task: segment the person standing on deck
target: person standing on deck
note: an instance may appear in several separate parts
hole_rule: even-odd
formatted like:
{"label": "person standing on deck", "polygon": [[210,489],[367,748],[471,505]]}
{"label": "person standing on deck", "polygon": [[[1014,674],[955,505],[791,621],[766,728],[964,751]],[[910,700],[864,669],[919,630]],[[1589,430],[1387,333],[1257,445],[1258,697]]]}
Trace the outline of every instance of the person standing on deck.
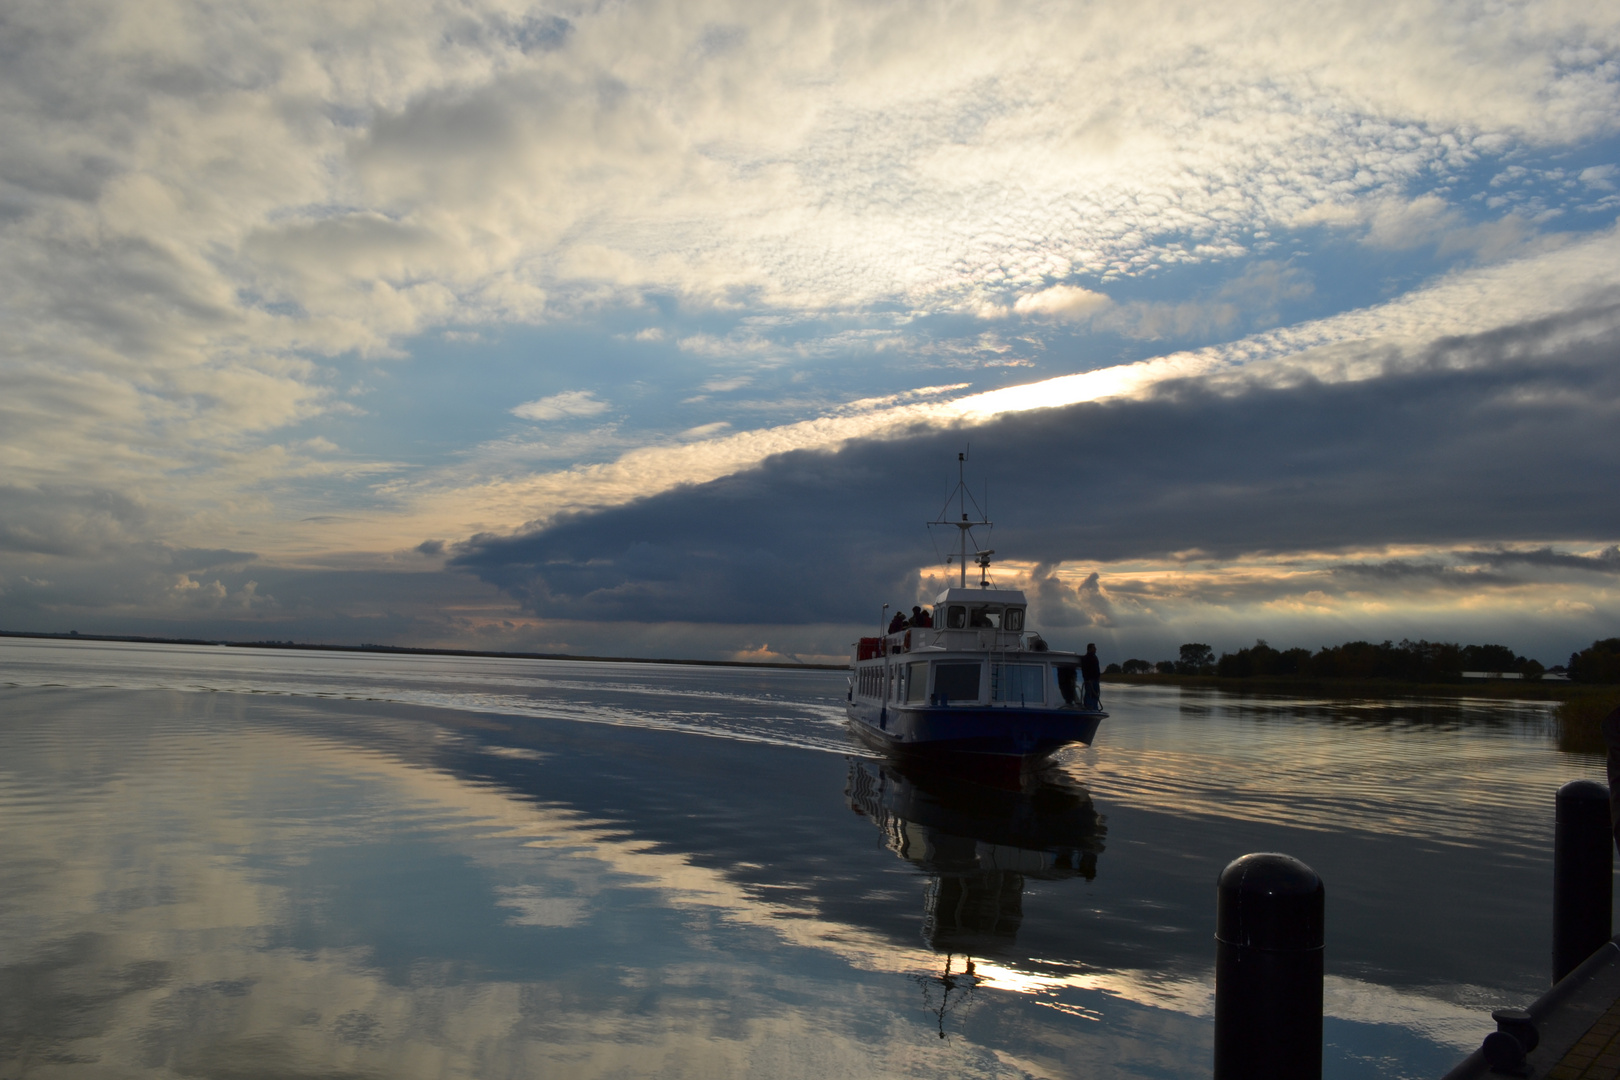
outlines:
{"label": "person standing on deck", "polygon": [[1083,708],[1090,710],[1100,709],[1100,667],[1095,643],[1088,643],[1086,653],[1080,657],[1079,666],[1083,681]]}

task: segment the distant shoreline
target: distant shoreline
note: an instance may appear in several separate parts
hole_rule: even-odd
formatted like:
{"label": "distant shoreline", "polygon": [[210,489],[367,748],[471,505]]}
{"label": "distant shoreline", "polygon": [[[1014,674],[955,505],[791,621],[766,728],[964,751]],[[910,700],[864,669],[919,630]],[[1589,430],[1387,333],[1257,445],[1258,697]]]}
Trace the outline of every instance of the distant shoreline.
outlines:
{"label": "distant shoreline", "polygon": [[1103,682],[1131,685],[1152,685],[1300,695],[1309,694],[1332,697],[1391,697],[1408,696],[1431,697],[1472,697],[1564,701],[1602,696],[1620,697],[1620,686],[1559,681],[1486,679],[1449,682],[1409,682],[1378,678],[1318,678],[1287,676],[1226,677],[1209,675],[1153,674],[1102,675]]}
{"label": "distant shoreline", "polygon": [[[1620,686],[1532,680],[1477,680],[1437,683],[1400,682],[1378,678],[1328,679],[1270,676],[1230,677],[1149,673],[1129,675],[1115,674],[1101,676],[1108,683],[1300,695],[1311,694],[1327,697],[1480,697],[1505,699],[1566,701],[1620,695]],[[442,656],[584,662],[835,671],[848,670],[845,664],[634,657],[420,647],[370,644],[338,645],[293,642],[217,640],[130,635],[16,631],[0,630],[0,638],[181,645],[293,651]]]}
{"label": "distant shoreline", "polygon": [[841,671],[847,669],[847,665],[800,663],[784,661],[746,661],[600,656],[569,654],[417,647],[368,644],[354,645],[334,645],[290,642],[213,640],[129,635],[0,631],[0,638],[182,645],[294,651],[451,656],[491,658],[613,663],[638,663],[695,666]]}

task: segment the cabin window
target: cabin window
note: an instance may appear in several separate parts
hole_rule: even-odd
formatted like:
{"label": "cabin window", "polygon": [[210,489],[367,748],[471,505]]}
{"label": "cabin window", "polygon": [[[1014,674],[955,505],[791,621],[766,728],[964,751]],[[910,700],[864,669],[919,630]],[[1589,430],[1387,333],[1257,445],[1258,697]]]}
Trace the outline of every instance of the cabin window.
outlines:
{"label": "cabin window", "polygon": [[962,605],[950,605],[947,610],[946,625],[948,629],[962,629],[967,627],[967,614],[966,607]]}
{"label": "cabin window", "polygon": [[1003,608],[998,605],[973,605],[969,612],[969,629],[995,629],[1001,626],[1003,615]]}
{"label": "cabin window", "polygon": [[865,669],[861,672],[859,693],[865,698],[879,698],[882,694],[882,685],[883,673],[882,669],[873,667]]}
{"label": "cabin window", "polygon": [[1010,607],[1006,610],[1005,629],[1009,631],[1018,632],[1023,630],[1025,609],[1017,607]]}
{"label": "cabin window", "polygon": [[1038,704],[1043,703],[1043,664],[993,664],[991,670],[991,701],[998,702]]}
{"label": "cabin window", "polygon": [[922,702],[926,700],[927,686],[927,661],[919,661],[908,664],[906,701],[911,702]]}
{"label": "cabin window", "polygon": [[978,701],[980,697],[980,680],[982,664],[975,662],[941,662],[936,665],[934,676],[935,697],[950,701]]}

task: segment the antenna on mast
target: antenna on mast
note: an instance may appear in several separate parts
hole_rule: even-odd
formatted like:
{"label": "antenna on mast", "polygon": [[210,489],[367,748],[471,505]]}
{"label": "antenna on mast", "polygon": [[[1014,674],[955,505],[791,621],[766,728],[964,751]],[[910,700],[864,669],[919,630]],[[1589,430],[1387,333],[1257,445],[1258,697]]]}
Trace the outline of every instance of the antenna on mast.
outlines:
{"label": "antenna on mast", "polygon": [[[959,553],[946,558],[947,566],[954,558],[958,561],[961,587],[965,588],[970,540],[974,546],[975,562],[981,569],[980,588],[989,588],[988,571],[993,550],[978,550],[977,541],[971,535],[971,529],[981,526],[991,530],[993,526],[978,503],[974,500],[965,482],[965,462],[968,456],[965,450],[958,454],[959,478],[955,489],[948,495],[939,517],[927,525],[953,525],[959,530]],[[953,496],[958,503],[959,520],[950,518],[950,504]],[[978,514],[977,518],[969,518],[968,502],[973,502],[973,508]]]}

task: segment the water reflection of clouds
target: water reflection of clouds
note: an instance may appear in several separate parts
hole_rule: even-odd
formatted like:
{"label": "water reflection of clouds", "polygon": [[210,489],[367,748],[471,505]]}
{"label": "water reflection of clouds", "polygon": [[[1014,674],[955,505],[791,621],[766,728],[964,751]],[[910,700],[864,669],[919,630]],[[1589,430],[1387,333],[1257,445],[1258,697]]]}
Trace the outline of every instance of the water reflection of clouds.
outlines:
{"label": "water reflection of clouds", "polygon": [[507,925],[564,928],[580,925],[587,919],[588,911],[584,898],[553,895],[542,886],[497,886],[495,890],[498,906],[512,909],[517,913],[507,919]]}
{"label": "water reflection of clouds", "polygon": [[[1125,827],[1115,853],[1104,853],[1096,825],[1042,832],[1042,814],[986,812],[921,785],[891,790],[887,833],[837,808],[855,832],[816,847],[795,830],[833,828],[814,798],[840,802],[826,766],[881,775],[876,763],[725,744],[660,733],[639,747],[619,733],[532,729],[497,717],[244,696],[6,691],[20,705],[1,728],[0,811],[8,819],[0,921],[8,957],[21,957],[48,1010],[82,1019],[38,1034],[59,1050],[206,1072],[260,1044],[273,1072],[545,1072],[565,1056],[578,1073],[698,1071],[858,1074],[1062,1074],[1066,1060],[1107,1061],[1121,1075],[1154,1061],[1204,1064],[1209,1009],[1206,934],[1197,933],[1191,960],[1163,941],[1189,921],[1164,884],[1144,881],[1142,808],[1204,827],[1204,833],[1148,838],[1196,852],[1230,823],[1278,820],[1312,829],[1330,805],[1287,805],[1278,792],[1299,781],[1267,760],[1296,746],[1306,793],[1339,770],[1340,797],[1374,780],[1335,820],[1337,828],[1430,835],[1441,796],[1390,817],[1386,758],[1416,757],[1431,777],[1478,762],[1496,776],[1514,738],[1490,738],[1438,771],[1421,738],[1406,748],[1318,745],[1309,738],[1316,720],[1187,717],[1168,699],[1120,694],[1102,747],[1069,760],[1088,793],[1068,806],[1092,814],[1091,796]],[[1328,981],[1329,1016],[1453,1047],[1477,1042],[1481,988],[1396,986],[1338,974]],[[1023,878],[1022,925],[959,923],[928,944],[926,876]],[[932,978],[964,933],[974,937],[978,1003],[930,1047],[896,976]],[[777,783],[777,799],[740,796],[736,816],[704,823],[692,802],[712,760],[716,784]],[[583,746],[641,752],[647,761],[609,760],[619,773],[558,788],[560,777],[603,767]],[[1449,795],[1488,817],[1502,801],[1478,779]],[[1212,811],[1235,776],[1251,787],[1250,804]],[[1334,932],[1348,930],[1360,899],[1340,908]],[[1210,878],[1200,863],[1190,869],[1202,905]],[[1527,775],[1555,774],[1557,764],[1536,760]],[[738,774],[738,763],[758,763],[764,779]],[[835,881],[827,858],[856,867]],[[649,784],[652,802],[622,802]],[[657,776],[696,769],[661,789]],[[1091,873],[1113,893],[1093,898]],[[1251,725],[1237,745],[1230,724]]]}
{"label": "water reflection of clouds", "polygon": [[[128,763],[139,781],[115,779],[85,800],[58,798],[24,830],[29,850],[8,849],[7,864],[51,861],[53,872],[7,892],[8,957],[41,952],[23,942],[57,942],[32,958],[33,973],[65,989],[36,1001],[22,1058],[61,1054],[106,1061],[142,1061],[179,1072],[213,1072],[251,1060],[267,1074],[366,1068],[400,1076],[542,1070],[561,1054],[584,1073],[694,1071],[729,1074],[754,1072],[761,1058],[798,1054],[843,1075],[870,1053],[833,1023],[770,1007],[745,984],[779,980],[766,964],[733,952],[707,963],[695,958],[618,969],[616,985],[582,984],[541,969],[528,981],[469,979],[450,958],[422,958],[390,977],[367,946],[264,947],[289,920],[289,890],[272,865],[305,864],[323,847],[352,845],[358,825],[373,844],[390,832],[438,834],[490,881],[537,875],[546,883],[494,885],[496,902],[519,912],[507,925],[577,929],[593,915],[585,897],[549,895],[558,884],[594,896],[628,887],[658,891],[658,904],[713,912],[762,932],[824,947],[832,935],[783,916],[718,875],[675,856],[645,852],[570,815],[336,741],[248,729],[221,738],[188,724],[140,738]],[[130,894],[152,876],[168,879],[167,896],[148,889],[109,918],[90,898]],[[654,1024],[625,1023],[623,997],[660,997]],[[162,828],[139,836],[99,826],[136,819]],[[845,943],[857,959],[876,961],[886,950],[871,941]],[[302,805],[290,816],[272,811],[294,792]],[[19,925],[17,901],[27,904],[28,933]],[[853,987],[848,1009],[874,989]],[[328,918],[343,898],[322,897]],[[83,1017],[85,1000],[96,1002],[93,1023]],[[152,953],[166,957],[154,975]]]}
{"label": "water reflection of clouds", "polygon": [[[934,955],[923,946],[900,947],[881,933],[819,917],[813,907],[742,882],[683,853],[655,851],[618,827],[432,767],[412,753],[456,744],[420,722],[360,718],[350,736],[386,726],[392,745],[354,745],[346,737],[253,722],[286,706],[227,698],[160,695],[154,712],[173,716],[129,724],[127,695],[97,695],[93,707],[50,693],[41,700],[66,716],[68,741],[120,745],[119,767],[69,800],[59,785],[27,832],[36,855],[54,851],[52,871],[23,890],[34,916],[28,941],[94,944],[58,954],[52,978],[71,991],[43,1005],[65,1015],[87,994],[102,1004],[95,1025],[32,1026],[37,1052],[150,1063],[161,1071],[216,1072],[248,1059],[269,1075],[374,1070],[400,1076],[544,1069],[564,1057],[582,1074],[687,1072],[871,1075],[876,1053],[885,1073],[981,1075],[1003,1071],[998,1055],[971,1038],[916,1045],[886,976],[931,971]],[[588,935],[569,948],[532,950],[529,970],[470,972],[465,958],[435,947],[397,903],[438,903],[444,876],[487,894],[494,917],[469,931],[490,939],[474,953],[527,948],[512,933]],[[651,925],[635,929],[648,951],[638,964],[612,951],[629,918],[655,922],[675,914],[685,939],[672,943]],[[362,876],[384,875],[392,898],[358,894],[342,867]],[[402,923],[417,932],[400,963],[385,941]],[[475,904],[439,911],[447,921],[477,921]],[[9,955],[20,955],[16,909],[8,908]],[[783,1004],[808,992],[817,1005],[810,1013]],[[365,907],[380,905],[385,925],[364,925]],[[115,913],[85,898],[126,896]],[[594,943],[608,946],[608,967],[588,957]],[[144,983],[118,973],[145,970]]]}

